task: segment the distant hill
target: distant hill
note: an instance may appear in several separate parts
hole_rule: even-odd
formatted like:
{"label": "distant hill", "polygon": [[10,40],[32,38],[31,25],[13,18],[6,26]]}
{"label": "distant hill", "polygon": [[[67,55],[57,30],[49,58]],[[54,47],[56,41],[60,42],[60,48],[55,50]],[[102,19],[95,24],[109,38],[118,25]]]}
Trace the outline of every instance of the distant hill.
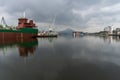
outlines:
{"label": "distant hill", "polygon": [[72,35],[72,31],[73,33],[74,31],[75,30],[68,28],[66,29],[57,33],[61,34],[59,35]]}

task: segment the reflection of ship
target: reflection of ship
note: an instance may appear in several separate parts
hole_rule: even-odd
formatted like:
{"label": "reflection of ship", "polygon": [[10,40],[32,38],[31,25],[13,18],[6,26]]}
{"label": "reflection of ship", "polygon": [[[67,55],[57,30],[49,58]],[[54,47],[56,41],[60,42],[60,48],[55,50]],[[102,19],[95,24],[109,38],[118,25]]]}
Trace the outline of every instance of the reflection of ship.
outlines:
{"label": "reflection of ship", "polygon": [[30,54],[28,53],[33,54],[34,54],[34,52],[36,48],[35,46],[33,47],[26,48],[24,47],[19,47],[19,50],[20,56],[26,57]]}
{"label": "reflection of ship", "polygon": [[106,43],[112,44],[110,43],[116,42],[120,42],[120,36],[103,36],[99,38],[103,39]]}
{"label": "reflection of ship", "polygon": [[27,39],[21,38],[23,39],[8,39],[10,40],[4,39],[6,40],[2,39],[4,40],[0,39],[0,49],[4,49],[2,50],[13,47],[14,45],[14,47],[18,47],[20,56],[26,57],[30,54],[34,54],[34,53],[36,49],[37,44],[38,46],[38,40],[34,38]]}
{"label": "reflection of ship", "polygon": [[55,42],[53,41],[57,39],[57,37],[43,37],[45,38],[41,38],[37,39],[41,41],[39,42],[45,41],[49,41],[50,43]]}
{"label": "reflection of ship", "polygon": [[29,56],[29,54],[34,54],[34,53],[36,49],[37,42],[36,41],[34,42],[25,42],[19,45],[19,52],[20,56],[25,57]]}

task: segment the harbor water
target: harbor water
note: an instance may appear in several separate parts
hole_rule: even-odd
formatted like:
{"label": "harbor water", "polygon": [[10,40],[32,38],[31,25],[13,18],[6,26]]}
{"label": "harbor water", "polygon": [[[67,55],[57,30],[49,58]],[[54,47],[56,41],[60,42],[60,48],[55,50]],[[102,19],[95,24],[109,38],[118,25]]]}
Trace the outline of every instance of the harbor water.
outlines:
{"label": "harbor water", "polygon": [[120,38],[118,37],[102,37],[86,36],[84,37],[79,37],[75,38],[71,37],[67,37],[49,38],[39,38],[36,40],[27,41],[21,40],[19,44],[19,42],[10,42],[6,41],[4,42],[0,42],[0,80],[120,80]]}

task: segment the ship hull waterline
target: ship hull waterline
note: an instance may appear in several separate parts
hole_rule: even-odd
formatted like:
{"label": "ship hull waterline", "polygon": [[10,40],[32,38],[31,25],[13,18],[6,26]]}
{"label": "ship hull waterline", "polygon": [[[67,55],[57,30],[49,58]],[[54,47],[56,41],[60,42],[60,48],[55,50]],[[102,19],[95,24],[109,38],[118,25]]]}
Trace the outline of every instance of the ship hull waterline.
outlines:
{"label": "ship hull waterline", "polygon": [[9,38],[18,39],[22,38],[26,39],[29,38],[33,38],[37,36],[37,34],[33,33],[29,34],[31,33],[24,33],[20,32],[22,33],[10,32],[0,32],[0,38],[4,39],[8,39],[9,41]]}

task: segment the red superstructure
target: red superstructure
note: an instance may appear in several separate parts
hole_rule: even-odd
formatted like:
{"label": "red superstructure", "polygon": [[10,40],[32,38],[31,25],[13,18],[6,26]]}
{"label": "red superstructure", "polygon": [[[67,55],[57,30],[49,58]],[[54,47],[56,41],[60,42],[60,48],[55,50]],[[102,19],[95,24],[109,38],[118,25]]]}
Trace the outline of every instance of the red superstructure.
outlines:
{"label": "red superstructure", "polygon": [[32,21],[34,20],[29,20],[29,22],[27,18],[20,18],[17,20],[19,20],[17,29],[18,27],[18,29],[25,28],[32,28],[36,26],[34,22]]}

